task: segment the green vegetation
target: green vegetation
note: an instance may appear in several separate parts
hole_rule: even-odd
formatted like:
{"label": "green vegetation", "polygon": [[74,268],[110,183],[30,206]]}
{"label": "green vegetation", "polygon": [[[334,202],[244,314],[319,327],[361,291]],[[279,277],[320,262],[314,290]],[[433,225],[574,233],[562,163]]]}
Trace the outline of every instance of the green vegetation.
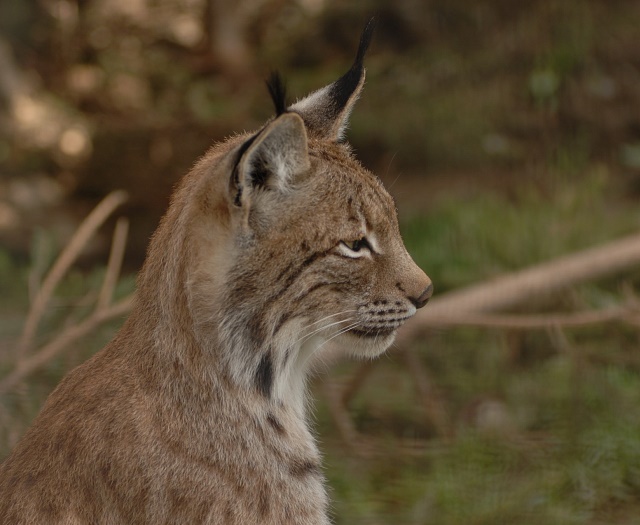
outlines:
{"label": "green vegetation", "polygon": [[[331,439],[326,447],[329,477],[336,491],[338,523],[536,524],[635,523],[640,505],[640,418],[635,408],[639,400],[640,380],[637,361],[633,368],[627,363],[636,347],[623,339],[593,335],[584,341],[571,341],[576,356],[569,356],[543,337],[528,336],[518,343],[525,348],[518,357],[508,337],[467,329],[431,337],[419,350],[446,403],[447,412],[456,424],[456,436],[450,444],[429,437],[415,396],[398,395],[397,384],[408,381],[407,369],[385,359],[353,405],[357,421],[367,436],[366,416],[375,418],[375,437],[381,449],[373,459],[357,460],[345,453],[344,444]],[[474,410],[492,401],[505,412],[496,422],[484,422]],[[426,438],[424,452],[408,455],[399,448],[405,438]],[[322,435],[331,435],[331,423],[322,418]],[[605,355],[598,352],[599,346],[609,346]]]}
{"label": "green vegetation", "polygon": [[530,186],[523,186],[508,195],[476,188],[473,195],[447,195],[431,203],[428,212],[406,212],[403,227],[404,239],[416,261],[437,278],[438,291],[442,292],[486,278],[518,269],[601,243],[637,230],[640,219],[640,210],[632,203],[610,198],[613,182],[607,168],[597,165],[585,168],[580,185],[559,176],[542,191]]}

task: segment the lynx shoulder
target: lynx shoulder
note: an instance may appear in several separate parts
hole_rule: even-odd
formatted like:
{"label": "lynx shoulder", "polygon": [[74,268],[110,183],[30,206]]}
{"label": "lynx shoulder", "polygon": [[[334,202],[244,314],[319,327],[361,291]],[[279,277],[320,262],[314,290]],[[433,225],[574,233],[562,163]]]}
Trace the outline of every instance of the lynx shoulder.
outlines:
{"label": "lynx shoulder", "polygon": [[269,83],[277,114],[256,133],[237,136],[212,148],[181,182],[151,242],[139,277],[134,310],[114,339],[94,357],[68,374],[53,392],[30,429],[0,468],[0,524],[279,524],[316,525],[329,523],[320,457],[305,415],[305,378],[324,359],[328,341],[356,357],[372,358],[388,349],[398,328],[428,301],[432,288],[429,278],[413,263],[400,238],[394,203],[377,178],[360,165],[342,139],[348,116],[364,84],[363,58],[372,34],[371,24],[365,29],[353,67],[338,80],[288,107],[278,78]]}

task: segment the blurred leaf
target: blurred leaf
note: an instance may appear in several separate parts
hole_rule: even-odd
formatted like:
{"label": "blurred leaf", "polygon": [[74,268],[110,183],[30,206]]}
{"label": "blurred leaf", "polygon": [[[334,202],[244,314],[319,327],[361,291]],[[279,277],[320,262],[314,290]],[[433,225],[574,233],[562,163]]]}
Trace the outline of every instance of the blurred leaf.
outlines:
{"label": "blurred leaf", "polygon": [[627,167],[636,169],[640,169],[640,143],[635,143],[631,144],[626,144],[622,145],[620,155],[621,161],[623,165]]}
{"label": "blurred leaf", "polygon": [[549,101],[555,97],[558,91],[560,84],[560,80],[554,71],[549,69],[534,71],[529,77],[529,90],[534,99],[539,102]]}

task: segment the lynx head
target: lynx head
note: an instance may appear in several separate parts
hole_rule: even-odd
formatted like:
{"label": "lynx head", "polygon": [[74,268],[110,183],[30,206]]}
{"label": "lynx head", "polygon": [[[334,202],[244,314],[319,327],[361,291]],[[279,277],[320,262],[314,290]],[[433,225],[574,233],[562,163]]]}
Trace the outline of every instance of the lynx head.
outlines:
{"label": "lynx head", "polygon": [[175,197],[169,215],[175,214],[174,224],[182,221],[192,225],[174,256],[182,258],[189,314],[203,342],[216,340],[218,356],[234,379],[266,397],[281,399],[303,382],[308,367],[322,360],[326,341],[337,342],[347,352],[357,356],[374,357],[389,348],[399,327],[427,302],[433,290],[430,280],[410,258],[400,236],[394,202],[377,177],[361,166],[342,139],[349,114],[362,89],[365,76],[363,59],[374,29],[370,21],[363,34],[354,65],[338,80],[287,107],[284,88],[277,76],[269,84],[277,115],[255,134],[238,136],[214,148],[196,167]]}

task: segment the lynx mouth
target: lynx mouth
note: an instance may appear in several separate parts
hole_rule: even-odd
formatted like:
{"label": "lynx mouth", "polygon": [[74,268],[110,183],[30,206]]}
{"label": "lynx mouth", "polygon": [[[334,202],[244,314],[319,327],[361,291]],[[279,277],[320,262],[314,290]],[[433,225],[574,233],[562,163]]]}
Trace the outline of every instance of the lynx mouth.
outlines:
{"label": "lynx mouth", "polygon": [[398,326],[394,327],[377,327],[353,329],[349,332],[359,337],[368,338],[387,337],[395,334],[398,328]]}
{"label": "lynx mouth", "polygon": [[361,338],[379,338],[393,336],[397,331],[412,315],[407,315],[407,316],[388,319],[373,319],[365,320],[356,327],[352,328],[349,332]]}

